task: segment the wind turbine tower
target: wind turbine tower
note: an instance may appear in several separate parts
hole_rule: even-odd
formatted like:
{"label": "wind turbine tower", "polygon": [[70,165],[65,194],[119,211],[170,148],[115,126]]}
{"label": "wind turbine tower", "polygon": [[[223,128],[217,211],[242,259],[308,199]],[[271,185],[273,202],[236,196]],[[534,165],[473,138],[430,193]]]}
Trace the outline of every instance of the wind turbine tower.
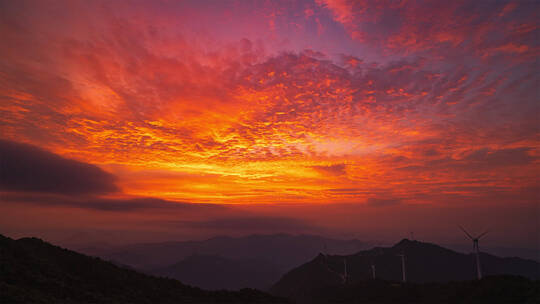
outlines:
{"label": "wind turbine tower", "polygon": [[405,260],[405,256],[402,252],[402,254],[397,255],[401,257],[402,267],[402,280],[405,284],[406,280],[406,271]]}
{"label": "wind turbine tower", "polygon": [[343,279],[344,283],[347,283],[348,279],[347,266],[347,260],[345,259],[343,260],[344,264],[344,272]]}
{"label": "wind turbine tower", "polygon": [[489,231],[486,231],[479,235],[475,237],[474,237],[466,231],[463,227],[459,226],[462,231],[473,241],[473,252],[474,250],[476,256],[476,260],[477,276],[478,280],[482,279],[482,273],[481,268],[480,259],[479,244],[478,246],[479,239],[486,235]]}

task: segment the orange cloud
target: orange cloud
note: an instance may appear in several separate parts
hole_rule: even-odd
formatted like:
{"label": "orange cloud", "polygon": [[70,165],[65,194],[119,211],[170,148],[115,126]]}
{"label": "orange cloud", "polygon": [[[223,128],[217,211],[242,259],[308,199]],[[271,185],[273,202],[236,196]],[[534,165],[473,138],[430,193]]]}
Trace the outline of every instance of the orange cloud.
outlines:
{"label": "orange cloud", "polygon": [[[495,192],[509,196],[537,186],[538,157],[537,98],[536,72],[530,60],[536,49],[530,38],[538,30],[532,21],[518,25],[511,15],[522,11],[521,3],[501,16],[502,27],[487,21],[500,7],[488,11],[486,15],[476,15],[485,3],[462,15],[464,7],[449,2],[444,9],[424,8],[403,1],[387,6],[380,3],[345,1],[316,1],[351,33],[358,32],[367,42],[362,46],[393,55],[375,63],[363,57],[363,49],[352,54],[325,52],[316,49],[290,50],[285,39],[258,41],[245,39],[238,29],[216,26],[214,15],[192,9],[212,21],[194,35],[168,13],[150,5],[149,9],[118,9],[118,17],[90,10],[79,20],[67,13],[58,23],[36,9],[31,20],[9,20],[0,29],[7,41],[0,48],[5,63],[0,66],[0,102],[2,138],[35,144],[60,155],[98,166],[117,177],[117,185],[125,197],[156,197],[163,200],[235,205],[354,204],[383,207],[430,204],[486,197]],[[275,15],[274,34],[280,36],[281,19],[294,18],[278,7],[279,16]],[[314,6],[311,12],[302,7],[297,16],[324,18],[324,13]],[[495,60],[500,52],[505,56],[522,56],[520,60]],[[281,43],[280,52],[267,53],[267,46]],[[252,29],[262,37],[268,37],[266,26]],[[324,32],[337,31],[329,23]],[[99,199],[97,206],[108,203]],[[83,206],[89,201],[75,201]]]}

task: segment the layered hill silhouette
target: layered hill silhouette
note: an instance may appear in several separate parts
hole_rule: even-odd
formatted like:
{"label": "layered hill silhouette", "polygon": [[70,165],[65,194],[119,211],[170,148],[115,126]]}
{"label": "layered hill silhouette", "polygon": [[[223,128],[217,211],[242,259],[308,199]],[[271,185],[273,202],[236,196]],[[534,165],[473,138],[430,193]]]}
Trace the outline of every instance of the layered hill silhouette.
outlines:
{"label": "layered hill silhouette", "polygon": [[277,298],[256,290],[248,289],[237,291],[207,291],[185,285],[176,280],[149,276],[129,269],[123,268],[97,258],[91,257],[52,245],[36,238],[24,238],[15,240],[0,235],[0,303],[286,303],[284,299]]}
{"label": "layered hill silhouette", "polygon": [[231,259],[218,256],[208,255],[193,255],[171,266],[151,271],[157,275],[177,279],[187,284],[207,289],[214,290],[221,289],[236,290],[244,288],[256,288],[262,290],[267,290],[280,278],[282,274],[275,265],[264,260],[248,259]]}
{"label": "layered hill silhouette", "polygon": [[333,254],[350,254],[368,248],[367,244],[357,240],[340,240],[309,235],[272,234],[274,235],[252,235],[238,238],[222,236],[200,241],[187,241],[152,243],[148,243],[129,245],[118,248],[79,248],[75,250],[91,255],[98,256],[106,260],[114,261],[140,270],[153,270],[173,265],[188,257],[195,255],[217,256],[234,260],[257,260],[272,264],[283,273],[311,259],[318,253],[325,250]]}
{"label": "layered hill silhouette", "polygon": [[[313,290],[346,284],[362,284],[373,279],[371,264],[375,266],[376,278],[381,280],[399,282],[402,278],[401,258],[397,255],[404,254],[408,282],[418,283],[460,281],[474,280],[476,278],[475,261],[474,255],[459,253],[433,244],[405,239],[391,247],[378,247],[351,255],[326,255],[320,254],[314,259],[292,270],[281,278],[270,290],[273,294],[291,298],[299,298],[306,294],[312,294]],[[540,264],[535,261],[518,258],[501,258],[481,252],[481,263],[484,275],[488,276],[497,275],[516,275],[535,280],[540,279]],[[347,266],[347,277],[345,277],[345,262]]]}
{"label": "layered hill silhouette", "polygon": [[[313,260],[294,269],[282,277],[271,289],[273,296],[254,289],[243,289],[239,291],[210,291],[188,286],[176,280],[151,276],[107,262],[52,245],[36,238],[11,239],[0,235],[0,303],[287,303],[286,297],[298,304],[307,303],[538,303],[540,299],[539,262],[515,258],[500,258],[484,253],[481,257],[485,278],[479,281],[475,280],[474,255],[458,253],[433,244],[404,240],[392,247],[379,247],[349,255],[319,255]],[[262,271],[271,271],[271,265],[263,266],[259,260],[251,260],[252,265],[245,266],[245,260],[238,261],[221,257],[204,255],[194,255],[161,271],[178,271],[193,281],[204,279],[205,284],[210,284],[207,276],[214,277],[219,284],[229,276],[218,272],[224,269],[229,273],[239,273],[246,277],[258,277],[250,271],[257,267]],[[397,254],[406,254],[406,262],[408,283],[401,283],[401,262]],[[376,265],[377,280],[372,279],[371,264]],[[209,272],[205,274],[200,265],[210,265]],[[347,265],[347,276],[344,275],[345,261]]]}
{"label": "layered hill silhouette", "polygon": [[284,274],[291,269],[309,260],[318,253],[325,250],[334,254],[349,254],[367,248],[367,244],[356,240],[340,240],[308,235],[272,234],[274,235],[253,235],[242,237],[215,237],[207,240],[153,243],[131,245],[118,248],[85,248],[82,252],[134,268],[146,273],[177,279],[188,284],[206,289],[229,289],[252,288],[267,290]]}

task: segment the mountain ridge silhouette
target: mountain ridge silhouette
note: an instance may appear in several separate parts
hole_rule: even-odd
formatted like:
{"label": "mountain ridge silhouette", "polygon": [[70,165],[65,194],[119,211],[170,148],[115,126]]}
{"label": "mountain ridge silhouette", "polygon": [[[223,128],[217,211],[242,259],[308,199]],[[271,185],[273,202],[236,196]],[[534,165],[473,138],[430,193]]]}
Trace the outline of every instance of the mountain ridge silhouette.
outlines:
{"label": "mountain ridge silhouette", "polygon": [[[407,281],[417,283],[463,281],[468,281],[476,278],[474,254],[459,253],[435,244],[404,239],[390,247],[376,247],[369,250],[363,250],[351,255],[328,255],[320,254],[310,261],[297,267],[286,274],[269,290],[273,294],[291,298],[296,294],[326,286],[343,284],[345,269],[345,260],[347,265],[347,283],[353,283],[364,282],[373,280],[371,265],[375,265],[376,279],[398,282],[402,280],[402,268],[400,254],[405,254]],[[535,280],[540,279],[540,262],[518,258],[501,258],[481,252],[481,262],[485,275],[516,275]]]}
{"label": "mountain ridge silhouette", "polygon": [[37,238],[23,238],[16,240],[0,235],[0,303],[7,303],[286,303],[287,301],[253,289],[245,289],[238,291],[208,291],[186,285],[176,280],[154,277],[112,264],[95,257],[88,256],[47,243]]}

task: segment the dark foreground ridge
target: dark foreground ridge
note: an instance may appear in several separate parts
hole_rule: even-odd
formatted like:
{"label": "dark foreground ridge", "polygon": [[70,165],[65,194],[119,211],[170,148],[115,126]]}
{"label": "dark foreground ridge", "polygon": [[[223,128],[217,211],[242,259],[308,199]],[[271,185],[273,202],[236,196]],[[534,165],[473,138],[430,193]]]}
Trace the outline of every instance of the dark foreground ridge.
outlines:
{"label": "dark foreground ridge", "polygon": [[375,280],[336,285],[329,285],[296,293],[293,297],[294,303],[301,304],[321,304],[325,303],[356,304],[364,303],[368,304],[397,303],[455,303],[468,304],[487,303],[491,304],[496,303],[507,304],[516,303],[527,304],[540,303],[540,282],[517,276],[490,276],[480,280],[439,283],[426,283],[422,284],[393,282],[379,280]]}
{"label": "dark foreground ridge", "polygon": [[[300,303],[386,303],[390,302],[407,303],[425,302],[432,303],[465,303],[490,302],[486,299],[498,300],[498,303],[521,303],[529,299],[540,300],[539,292],[540,264],[534,261],[517,258],[502,258],[482,253],[481,262],[485,278],[481,281],[476,281],[475,260],[473,254],[462,254],[433,244],[407,240],[403,240],[392,247],[380,247],[344,256],[319,254],[315,259],[292,270],[281,278],[271,289],[272,294],[293,299]],[[402,271],[400,254],[404,254],[408,282],[413,283],[402,284]],[[376,279],[374,281],[371,264],[375,266]],[[345,262],[347,266],[347,276],[345,276]]]}
{"label": "dark foreground ridge", "polygon": [[287,303],[287,301],[253,289],[245,289],[238,291],[207,291],[185,285],[175,280],[155,277],[139,273],[135,271],[120,267],[100,259],[87,256],[55,246],[35,238],[26,238],[15,240],[0,235],[0,303]]}

